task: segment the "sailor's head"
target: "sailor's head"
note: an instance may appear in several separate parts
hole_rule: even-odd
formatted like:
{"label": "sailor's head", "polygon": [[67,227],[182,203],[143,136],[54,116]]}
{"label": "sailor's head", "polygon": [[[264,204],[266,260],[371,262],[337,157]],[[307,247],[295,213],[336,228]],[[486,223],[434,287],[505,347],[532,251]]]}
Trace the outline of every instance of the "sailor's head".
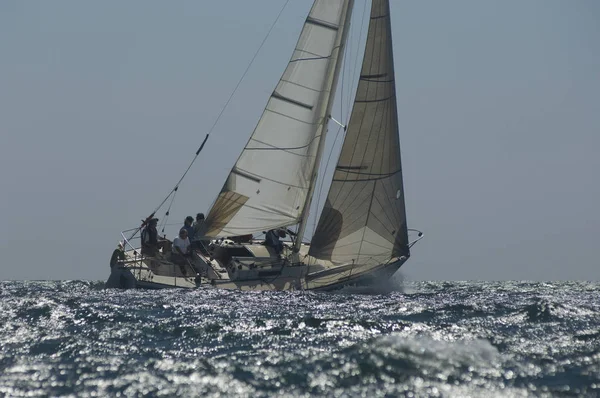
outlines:
{"label": "sailor's head", "polygon": [[152,218],[149,222],[150,225],[156,226],[158,222],[158,218]]}
{"label": "sailor's head", "polygon": [[179,236],[184,239],[187,237],[188,233],[186,229],[182,228],[179,232]]}
{"label": "sailor's head", "polygon": [[204,214],[202,213],[198,213],[196,216],[196,220],[199,221],[204,220],[205,218]]}
{"label": "sailor's head", "polygon": [[192,217],[191,216],[187,216],[184,222],[185,225],[191,225],[193,222],[194,221]]}
{"label": "sailor's head", "polygon": [[278,233],[279,237],[284,238],[286,237],[286,232],[284,228],[281,228],[277,230],[277,235]]}

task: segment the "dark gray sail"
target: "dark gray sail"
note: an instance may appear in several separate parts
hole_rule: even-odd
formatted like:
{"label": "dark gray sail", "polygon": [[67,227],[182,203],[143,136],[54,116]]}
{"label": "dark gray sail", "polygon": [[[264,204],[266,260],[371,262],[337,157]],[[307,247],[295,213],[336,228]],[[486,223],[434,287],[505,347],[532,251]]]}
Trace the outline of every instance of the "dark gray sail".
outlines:
{"label": "dark gray sail", "polygon": [[400,154],[390,17],[389,0],[373,0],[368,34],[363,62],[355,100],[346,135],[324,209],[311,242],[310,255],[319,259],[329,260],[334,264],[345,264],[349,263],[371,265],[381,264],[401,256],[409,256],[408,240]]}

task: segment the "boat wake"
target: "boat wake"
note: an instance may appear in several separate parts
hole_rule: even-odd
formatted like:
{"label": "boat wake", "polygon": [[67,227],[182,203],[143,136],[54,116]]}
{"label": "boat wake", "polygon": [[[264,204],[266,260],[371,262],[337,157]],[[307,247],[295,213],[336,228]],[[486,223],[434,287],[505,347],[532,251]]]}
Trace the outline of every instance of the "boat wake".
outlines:
{"label": "boat wake", "polygon": [[371,283],[367,285],[348,285],[334,292],[340,294],[349,294],[372,295],[382,295],[389,294],[393,292],[408,293],[404,278],[401,272],[396,272],[391,278],[379,277],[371,279]]}

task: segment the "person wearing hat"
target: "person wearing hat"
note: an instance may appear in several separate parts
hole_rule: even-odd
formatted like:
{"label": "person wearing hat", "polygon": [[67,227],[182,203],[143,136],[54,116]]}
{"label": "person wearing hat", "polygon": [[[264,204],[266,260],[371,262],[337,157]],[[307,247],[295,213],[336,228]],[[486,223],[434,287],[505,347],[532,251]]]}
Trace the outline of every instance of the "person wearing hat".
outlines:
{"label": "person wearing hat", "polygon": [[142,254],[149,256],[155,256],[159,246],[158,237],[158,233],[157,228],[158,218],[152,218],[148,223],[146,227],[142,230],[141,234],[141,238],[142,248],[141,247]]}
{"label": "person wearing hat", "polygon": [[116,266],[121,265],[123,265],[124,260],[125,262],[125,258],[124,247],[123,242],[119,241],[117,245],[117,247],[113,252],[110,261],[110,265],[111,269]]}

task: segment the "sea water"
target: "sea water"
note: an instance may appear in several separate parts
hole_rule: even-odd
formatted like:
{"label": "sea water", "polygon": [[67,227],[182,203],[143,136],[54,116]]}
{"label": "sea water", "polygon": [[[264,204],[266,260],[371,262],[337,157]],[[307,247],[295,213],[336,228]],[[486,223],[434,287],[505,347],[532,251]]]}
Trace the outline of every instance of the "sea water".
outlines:
{"label": "sea water", "polygon": [[242,292],[203,288],[196,290],[129,291],[104,289],[101,282],[70,281],[56,282],[7,282],[0,282],[0,396],[363,396],[367,397],[388,396],[501,396],[600,396],[600,284],[580,282],[541,283],[521,282],[405,282],[394,291],[364,291],[352,289],[334,293],[291,292]]}

